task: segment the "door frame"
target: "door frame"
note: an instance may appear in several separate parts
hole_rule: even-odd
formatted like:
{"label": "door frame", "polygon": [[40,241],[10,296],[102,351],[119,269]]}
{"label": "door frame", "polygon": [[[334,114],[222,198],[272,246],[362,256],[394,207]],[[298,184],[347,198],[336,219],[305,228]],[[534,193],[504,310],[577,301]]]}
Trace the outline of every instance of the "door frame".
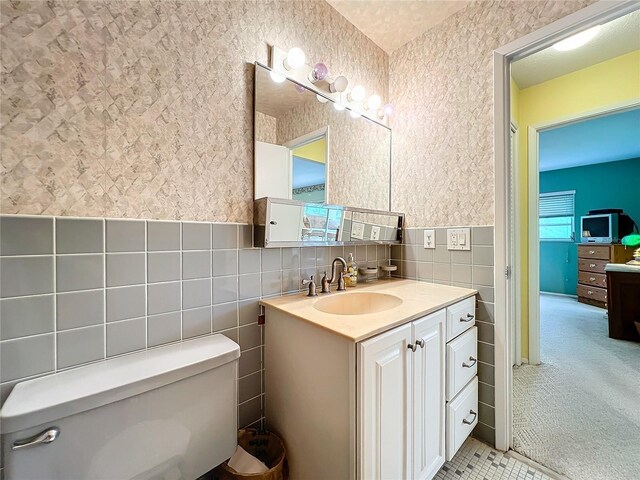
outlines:
{"label": "door frame", "polygon": [[507,277],[507,268],[514,269],[510,264],[511,247],[509,243],[510,229],[518,226],[511,226],[510,218],[509,183],[510,159],[510,62],[537,52],[580,31],[617,18],[640,8],[640,3],[634,0],[626,0],[615,2],[602,0],[558,20],[493,51],[494,79],[494,170],[495,192],[495,346],[495,408],[496,448],[507,451],[512,445],[512,371],[511,364],[512,352],[511,330],[516,319],[510,319],[507,314],[510,301],[515,301],[516,311],[520,311],[520,296]]}
{"label": "door frame", "polygon": [[[529,297],[529,326],[528,330],[529,338],[529,364],[539,365],[541,361],[540,352],[540,284],[539,215],[539,135],[546,130],[556,128],[591,119],[631,110],[640,107],[640,100],[631,100],[601,107],[583,112],[577,115],[568,116],[529,126],[528,131],[528,222],[529,229],[528,244],[529,263],[528,261],[529,275],[528,293]],[[578,230],[576,226],[576,242],[578,238]],[[538,301],[531,301],[531,299],[538,299]]]}
{"label": "door frame", "polygon": [[[291,151],[290,168],[291,172],[293,172],[293,150],[297,148],[313,142],[322,138],[325,138],[325,200],[324,204],[329,204],[329,197],[330,181],[329,176],[330,130],[330,126],[328,125],[286,142],[283,146],[287,147]],[[293,180],[293,173],[291,173],[292,182]]]}

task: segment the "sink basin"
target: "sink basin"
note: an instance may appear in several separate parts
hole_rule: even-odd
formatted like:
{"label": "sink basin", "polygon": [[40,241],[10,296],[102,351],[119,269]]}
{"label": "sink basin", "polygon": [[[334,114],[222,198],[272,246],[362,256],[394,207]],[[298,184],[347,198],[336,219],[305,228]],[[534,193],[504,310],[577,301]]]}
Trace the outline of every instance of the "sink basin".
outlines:
{"label": "sink basin", "polygon": [[332,296],[320,299],[314,304],[314,308],[322,312],[337,315],[361,315],[382,312],[396,307],[403,303],[402,299],[394,295],[374,292],[355,292],[351,293],[340,293],[332,294]]}

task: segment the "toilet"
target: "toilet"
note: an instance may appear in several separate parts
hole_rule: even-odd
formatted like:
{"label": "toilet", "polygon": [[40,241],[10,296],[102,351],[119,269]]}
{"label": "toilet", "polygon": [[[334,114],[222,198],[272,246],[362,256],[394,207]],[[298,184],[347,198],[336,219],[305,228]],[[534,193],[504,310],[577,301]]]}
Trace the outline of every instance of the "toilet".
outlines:
{"label": "toilet", "polygon": [[194,480],[231,456],[237,445],[237,372],[240,350],[236,343],[222,335],[214,335],[141,352],[30,380],[17,384],[0,410],[0,427],[6,480],[68,480],[77,479]]}

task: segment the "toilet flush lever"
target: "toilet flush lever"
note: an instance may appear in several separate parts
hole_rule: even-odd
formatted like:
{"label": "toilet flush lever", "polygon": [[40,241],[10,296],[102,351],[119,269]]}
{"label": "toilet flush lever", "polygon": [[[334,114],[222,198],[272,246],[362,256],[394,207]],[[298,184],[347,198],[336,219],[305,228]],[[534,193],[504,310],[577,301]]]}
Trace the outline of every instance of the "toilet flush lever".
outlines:
{"label": "toilet flush lever", "polygon": [[18,450],[33,447],[44,444],[48,444],[52,442],[58,438],[60,434],[60,429],[57,427],[52,427],[34,436],[27,439],[15,441],[12,446],[12,450]]}

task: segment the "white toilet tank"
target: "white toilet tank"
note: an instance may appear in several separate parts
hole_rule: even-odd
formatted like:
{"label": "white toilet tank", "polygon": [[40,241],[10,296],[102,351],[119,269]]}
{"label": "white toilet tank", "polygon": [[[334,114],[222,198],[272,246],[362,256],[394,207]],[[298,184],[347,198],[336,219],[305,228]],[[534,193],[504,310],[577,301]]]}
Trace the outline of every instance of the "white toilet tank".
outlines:
{"label": "white toilet tank", "polygon": [[[237,367],[240,351],[236,343],[222,335],[215,335],[133,354],[23,382],[16,385],[0,411],[0,427],[3,438],[5,480],[80,480],[99,479],[110,480],[131,479],[194,480],[233,455],[237,440]],[[35,444],[16,448],[30,439]]]}

